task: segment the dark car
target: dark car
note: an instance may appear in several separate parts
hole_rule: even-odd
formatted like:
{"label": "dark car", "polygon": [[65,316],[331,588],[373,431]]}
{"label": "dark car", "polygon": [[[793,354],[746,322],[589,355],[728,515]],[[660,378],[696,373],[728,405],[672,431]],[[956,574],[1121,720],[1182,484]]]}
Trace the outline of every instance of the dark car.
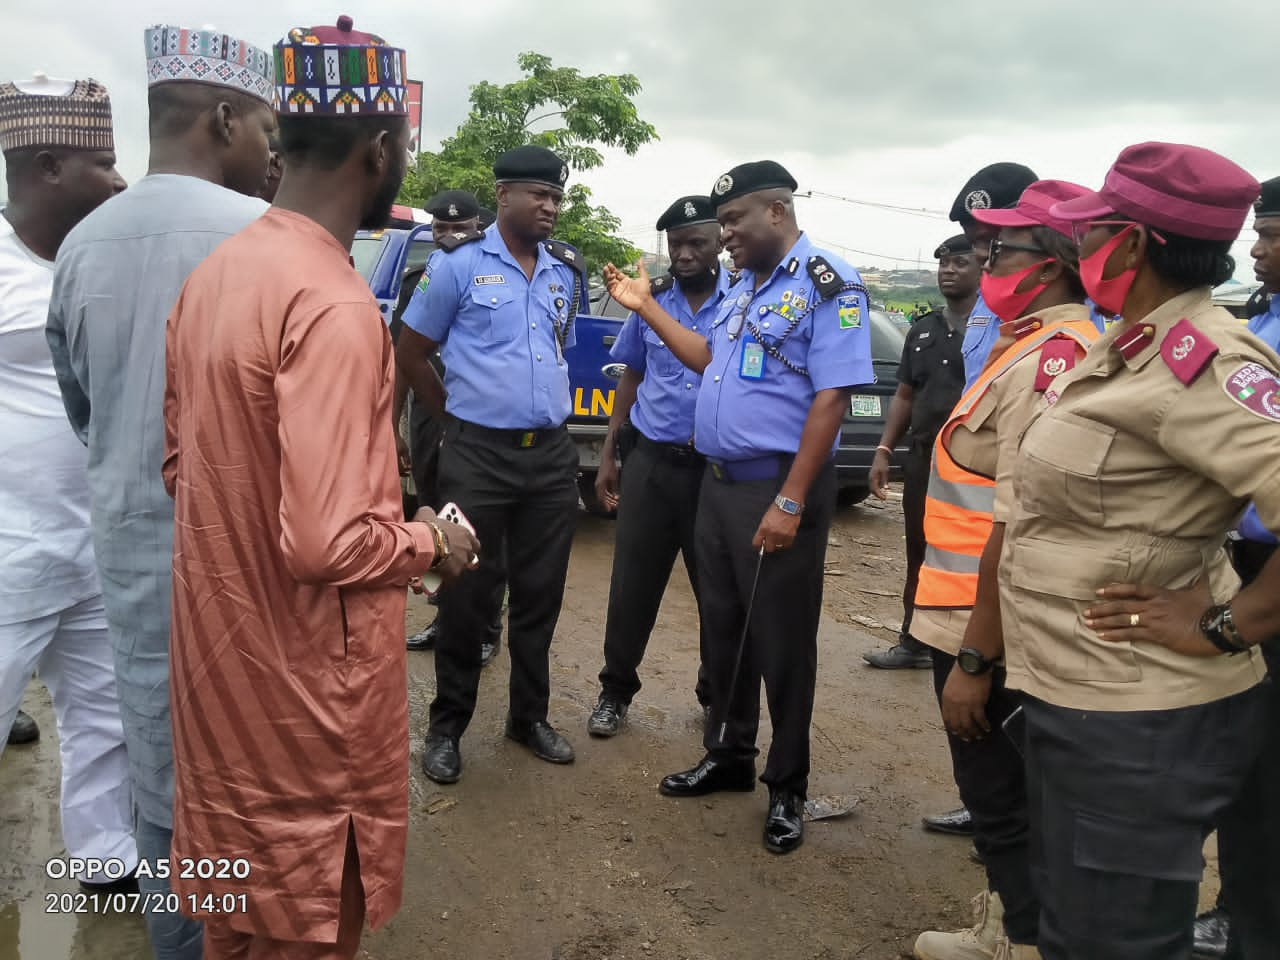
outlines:
{"label": "dark car", "polygon": [[[840,503],[848,505],[859,502],[869,496],[868,474],[883,431],[889,405],[897,387],[896,374],[905,340],[905,331],[880,309],[869,311],[874,383],[857,387],[850,399],[850,407],[845,416],[836,461]],[[579,317],[576,349],[580,354],[576,366],[583,372],[575,379],[574,415],[570,420],[570,429],[579,436],[579,447],[593,440],[597,449],[594,459],[583,456],[583,501],[592,507],[594,477],[613,399],[613,383],[621,374],[622,366],[612,362],[607,353],[629,312],[614,301],[602,287],[593,291],[592,318]],[[900,467],[892,466],[890,479],[901,480]]]}

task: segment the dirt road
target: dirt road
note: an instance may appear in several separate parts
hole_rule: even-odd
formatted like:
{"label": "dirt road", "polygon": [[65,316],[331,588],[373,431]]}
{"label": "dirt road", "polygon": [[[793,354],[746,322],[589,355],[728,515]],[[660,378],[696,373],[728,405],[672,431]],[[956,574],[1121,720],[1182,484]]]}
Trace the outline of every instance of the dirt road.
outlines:
{"label": "dirt road", "polygon": [[[369,960],[737,960],[743,958],[886,960],[907,955],[919,930],[967,924],[969,898],[984,885],[980,868],[968,861],[966,841],[924,834],[918,817],[957,803],[927,670],[885,674],[865,668],[860,654],[891,642],[902,614],[897,596],[903,571],[900,504],[896,499],[841,510],[831,536],[813,737],[812,794],[853,794],[862,801],[849,818],[808,824],[805,846],[787,858],[769,855],[760,843],[766,791],[673,801],[656,793],[661,775],[693,764],[701,755],[701,716],[693,695],[697,648],[693,602],[682,573],[674,575],[642,672],[644,684],[622,735],[606,742],[588,739],[584,723],[595,701],[612,545],[612,522],[582,515],[552,665],[551,719],[574,743],[578,759],[572,767],[549,767],[502,737],[508,667],[505,650],[483,676],[479,711],[462,743],[465,776],[455,787],[437,787],[420,774],[421,747],[434,681],[431,653],[409,653],[409,691],[412,741],[411,824],[404,901],[398,917],[363,943]],[[46,893],[73,891],[73,884],[44,877],[44,861],[63,854],[57,819],[57,753],[53,720],[43,688],[33,683],[25,702],[46,733],[36,747],[7,749],[0,769],[0,960],[141,960],[150,955],[137,917],[46,915]],[[432,615],[426,604],[411,599],[407,626],[418,629]],[[1202,896],[1212,898],[1216,874]]]}

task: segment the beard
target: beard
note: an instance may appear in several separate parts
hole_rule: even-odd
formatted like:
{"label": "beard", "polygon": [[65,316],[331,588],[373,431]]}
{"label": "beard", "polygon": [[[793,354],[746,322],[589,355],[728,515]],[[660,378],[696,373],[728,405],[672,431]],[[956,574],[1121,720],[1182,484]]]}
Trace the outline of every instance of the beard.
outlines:
{"label": "beard", "polygon": [[386,228],[391,218],[391,212],[405,174],[405,164],[400,164],[397,168],[389,170],[373,200],[362,216],[359,226],[360,230],[374,230]]}

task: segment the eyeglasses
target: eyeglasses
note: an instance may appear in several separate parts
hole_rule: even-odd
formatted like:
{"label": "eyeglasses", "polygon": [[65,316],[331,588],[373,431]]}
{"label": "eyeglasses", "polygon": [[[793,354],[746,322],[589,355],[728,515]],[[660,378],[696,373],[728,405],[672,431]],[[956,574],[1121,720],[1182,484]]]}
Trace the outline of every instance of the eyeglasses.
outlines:
{"label": "eyeglasses", "polygon": [[1158,231],[1144,225],[1140,225],[1136,221],[1119,219],[1101,219],[1097,220],[1076,221],[1072,225],[1072,237],[1077,246],[1081,245],[1085,236],[1095,227],[1131,227],[1144,226],[1150,236],[1159,244],[1165,245],[1167,241]]}
{"label": "eyeglasses", "polygon": [[987,262],[988,268],[994,268],[1001,254],[1007,251],[1011,252],[1016,251],[1044,254],[1049,253],[1041,246],[1012,243],[998,238],[992,241],[989,251]]}

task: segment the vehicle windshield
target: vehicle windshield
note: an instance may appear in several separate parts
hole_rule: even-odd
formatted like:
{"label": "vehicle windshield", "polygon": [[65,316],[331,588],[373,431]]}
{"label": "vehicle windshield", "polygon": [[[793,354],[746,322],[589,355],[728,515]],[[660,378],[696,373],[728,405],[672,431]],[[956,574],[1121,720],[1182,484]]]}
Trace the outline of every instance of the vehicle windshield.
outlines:
{"label": "vehicle windshield", "polygon": [[388,241],[388,237],[384,234],[373,234],[375,235],[358,236],[354,241],[351,248],[351,255],[354,266],[358,273],[367,281],[371,279],[376,266]]}
{"label": "vehicle windshield", "polygon": [[896,365],[900,362],[905,341],[905,331],[891,319],[887,313],[877,310],[870,310],[870,326],[872,358],[874,362],[888,362]]}

